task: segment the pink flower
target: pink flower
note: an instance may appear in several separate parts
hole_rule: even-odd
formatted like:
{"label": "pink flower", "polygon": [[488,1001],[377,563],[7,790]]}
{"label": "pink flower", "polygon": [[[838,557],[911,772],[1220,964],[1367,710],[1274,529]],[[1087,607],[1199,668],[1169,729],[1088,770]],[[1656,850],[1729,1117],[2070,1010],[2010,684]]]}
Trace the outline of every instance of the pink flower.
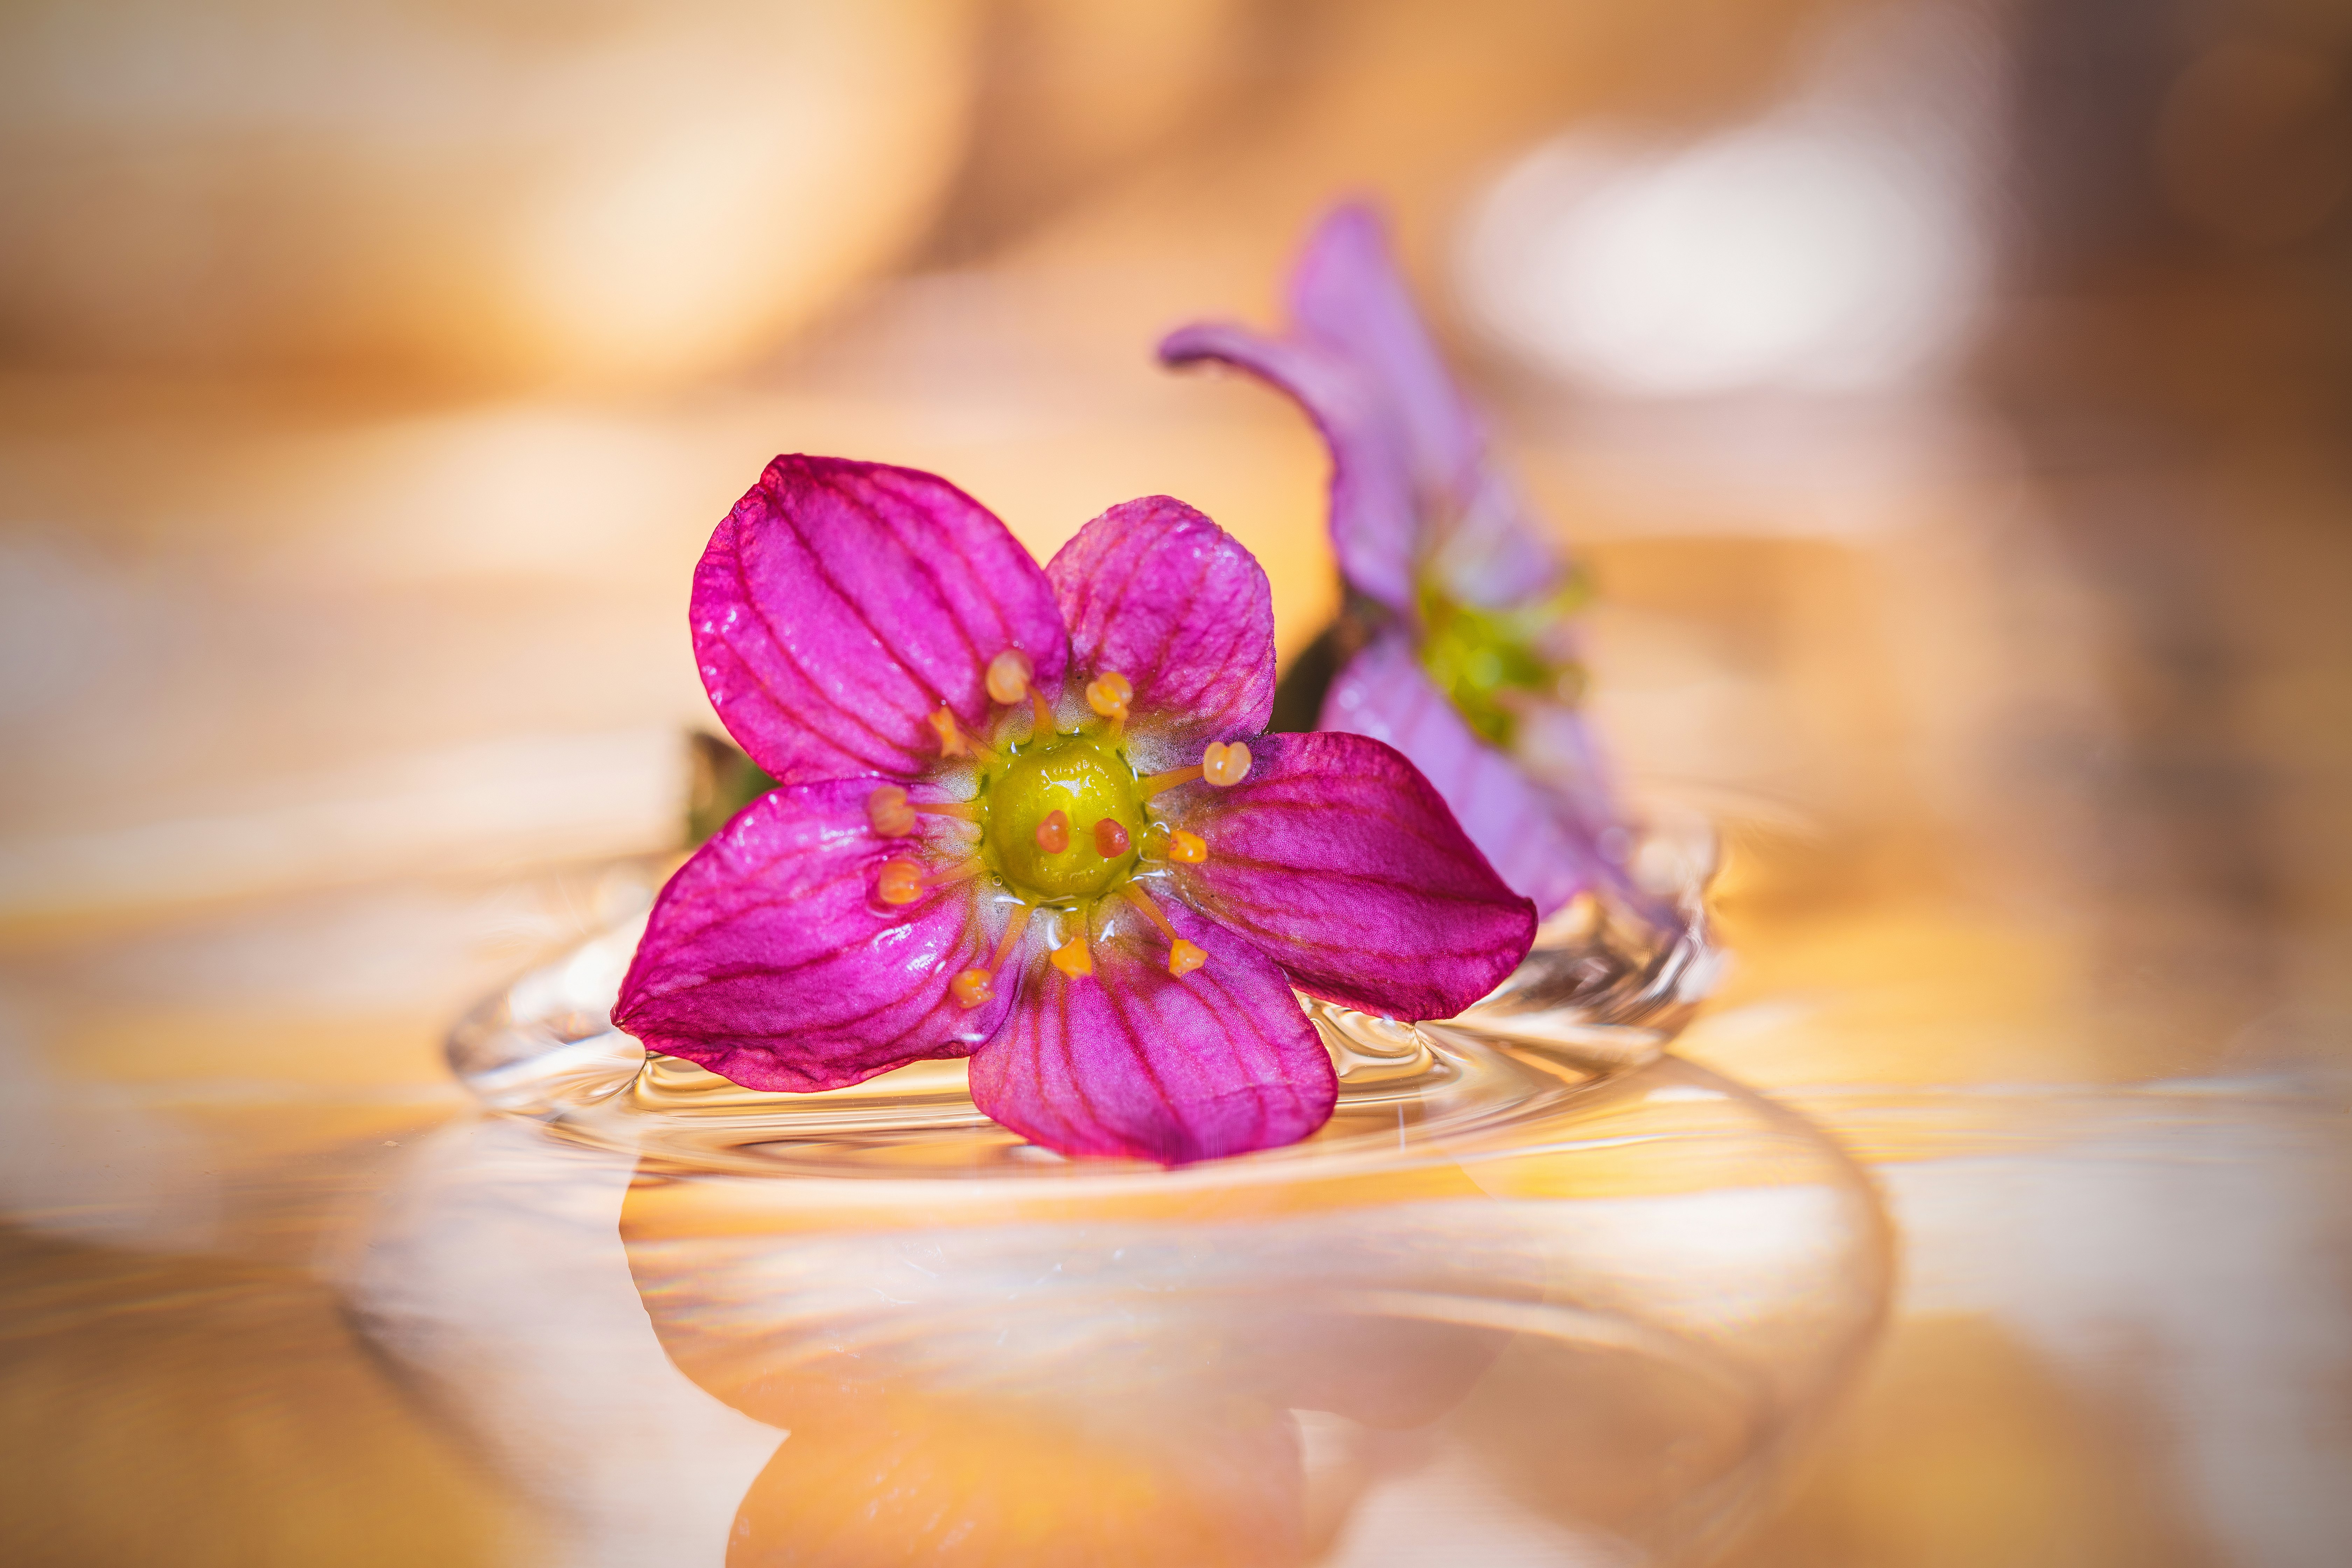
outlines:
{"label": "pink flower", "polygon": [[1125,503],[1092,521],[1041,571],[995,516],[941,479],[908,469],[799,456],[778,458],[714,534],[694,580],[691,629],[707,691],[735,741],[779,782],[688,859],[660,894],[614,1016],[642,1042],[757,1089],[840,1088],[919,1058],[970,1057],[974,1101],[999,1122],[1066,1154],[1131,1155],[1172,1163],[1286,1144],[1322,1125],[1337,1094],[1333,1068],[1291,990],[1409,1020],[1458,1013],[1511,973],[1532,941],[1534,910],[1501,883],[1423,777],[1390,746],[1348,733],[1264,736],[1274,684],[1271,603],[1264,574],[1247,552],[1200,512],[1162,496]]}
{"label": "pink flower", "polygon": [[1597,751],[1574,704],[1583,679],[1569,616],[1584,599],[1584,582],[1546,541],[1513,486],[1490,458],[1478,418],[1448,374],[1394,265],[1379,217],[1362,205],[1334,211],[1312,236],[1290,279],[1291,327],[1278,337],[1231,323],[1197,323],[1169,335],[1160,352],[1170,364],[1222,361],[1268,381],[1293,397],[1315,421],[1332,454],[1329,525],[1343,577],[1377,629],[1330,683],[1318,725],[1392,742],[1434,783],[1474,841],[1512,885],[1548,914],[1583,889],[1606,881],[1640,902],[1607,847],[1616,816]]}

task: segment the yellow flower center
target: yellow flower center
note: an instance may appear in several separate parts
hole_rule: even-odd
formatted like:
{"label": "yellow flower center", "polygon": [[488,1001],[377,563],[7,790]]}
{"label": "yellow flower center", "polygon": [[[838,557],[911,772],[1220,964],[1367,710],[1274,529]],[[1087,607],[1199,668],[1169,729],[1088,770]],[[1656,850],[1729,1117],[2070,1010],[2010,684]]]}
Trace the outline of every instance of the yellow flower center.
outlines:
{"label": "yellow flower center", "polygon": [[1538,601],[1501,610],[1462,604],[1424,577],[1417,597],[1423,633],[1419,656],[1423,668],[1472,730],[1489,743],[1507,748],[1515,741],[1523,700],[1538,697],[1572,705],[1581,696],[1586,678],[1581,663],[1554,653],[1560,624],[1590,597],[1589,584],[1580,573],[1571,573],[1559,589]]}
{"label": "yellow flower center", "polygon": [[[986,875],[1012,896],[1013,906],[985,964],[961,970],[950,984],[959,1005],[976,1008],[996,996],[999,973],[1019,949],[1034,910],[1058,910],[1051,963],[1074,983],[1095,973],[1090,932],[1097,901],[1112,894],[1167,941],[1169,974],[1181,979],[1206,963],[1205,951],[1180,935],[1136,876],[1139,862],[1200,866],[1211,851],[1202,836],[1154,820],[1144,803],[1195,781],[1226,789],[1247,780],[1255,759],[1244,742],[1209,743],[1200,763],[1139,777],[1122,747],[1134,686],[1120,673],[1103,670],[1084,689],[1087,705],[1101,722],[1079,734],[1061,731],[1054,706],[1034,685],[1034,661],[1017,649],[1006,649],[986,667],[986,687],[992,702],[1008,710],[980,737],[968,733],[944,705],[929,715],[942,760],[971,758],[980,773],[977,797],[963,802],[914,801],[903,784],[879,784],[865,802],[867,825],[876,837],[905,845],[877,866],[873,896],[888,907],[909,907],[940,889]],[[977,832],[950,848],[922,826],[926,817],[944,826],[949,835]],[[1026,735],[1018,740],[1021,710],[1027,708]]]}
{"label": "yellow flower center", "polygon": [[1116,745],[1100,735],[1055,736],[1030,748],[1018,748],[983,788],[982,846],[992,868],[1018,896],[1035,903],[1064,903],[1108,892],[1133,868],[1148,822],[1139,793],[1137,774]]}

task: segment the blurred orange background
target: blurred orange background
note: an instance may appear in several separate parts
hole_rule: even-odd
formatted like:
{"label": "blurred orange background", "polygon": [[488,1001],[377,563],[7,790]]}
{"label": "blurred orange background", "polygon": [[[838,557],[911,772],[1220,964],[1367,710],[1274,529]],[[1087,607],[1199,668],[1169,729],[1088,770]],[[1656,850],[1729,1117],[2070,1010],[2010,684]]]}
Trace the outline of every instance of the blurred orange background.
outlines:
{"label": "blurred orange background", "polygon": [[440,1028],[478,993],[601,921],[598,866],[676,839],[688,730],[709,723],[685,637],[684,587],[709,530],[777,451],[827,452],[935,469],[992,506],[1041,557],[1109,503],[1161,491],[1202,506],[1265,562],[1286,654],[1336,607],[1313,432],[1257,386],[1157,369],[1158,334],[1204,314],[1273,322],[1291,247],[1331,199],[1373,195],[1512,467],[1598,581],[1593,711],[1637,801],[1709,812],[1730,846],[1720,905],[1735,970],[1681,1049],[1796,1104],[1877,1169],[1906,1245],[1903,1318],[1811,1471],[1735,1561],[1824,1567],[2339,1563],[2352,1548],[2352,1203],[2345,1120],[2352,971],[2352,10],[2335,0],[872,0],[868,3],[20,0],[0,19],[0,1544],[20,1563],[530,1562],[532,1521],[415,1411],[338,1318],[325,1273],[414,1138],[465,1109],[438,1057]]}

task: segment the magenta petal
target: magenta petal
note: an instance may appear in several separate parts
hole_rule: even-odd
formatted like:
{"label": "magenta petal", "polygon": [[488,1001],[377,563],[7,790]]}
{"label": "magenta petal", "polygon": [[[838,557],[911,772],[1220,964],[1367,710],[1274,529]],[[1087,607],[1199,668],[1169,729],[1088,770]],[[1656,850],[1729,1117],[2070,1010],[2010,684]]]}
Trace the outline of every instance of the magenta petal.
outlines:
{"label": "magenta petal", "polygon": [[1206,861],[1173,868],[1179,889],[1192,903],[1265,950],[1300,990],[1360,1009],[1403,1019],[1440,1017],[1461,1012],[1494,988],[1527,954],[1537,921],[1533,906],[1506,886],[1460,828],[1432,785],[1395,750],[1361,735],[1322,732],[1271,735],[1252,743],[1255,762],[1245,781],[1223,790],[1197,784],[1166,796],[1171,820],[1207,839]]}
{"label": "magenta petal", "polygon": [[954,974],[986,960],[988,947],[971,881],[937,891],[905,908],[884,907],[872,897],[880,862],[908,852],[910,840],[877,838],[867,826],[864,805],[877,782],[870,777],[787,786],[758,798],[687,861],[663,889],[623,986],[614,1022],[652,1050],[692,1059],[739,1084],[760,1089],[812,1091],[848,1085],[917,1058],[967,1056],[996,1030],[1006,1009],[1002,1000],[968,1012],[947,994]]}
{"label": "magenta petal", "polygon": [[1033,964],[1004,1030],[971,1060],[969,1081],[975,1102],[989,1116],[1045,1147],[1071,1155],[1126,1156],[1174,1164],[1289,1144],[1320,1128],[1337,1100],[1332,1064],[1279,970],[1250,945],[1170,900],[1161,906],[1177,930],[1207,952],[1206,964],[1180,979],[1166,973],[1167,942],[1118,900],[1097,905],[1092,975],[1070,977],[1042,959]]}
{"label": "magenta petal", "polygon": [[990,710],[983,676],[989,661],[1010,647],[1028,654],[1045,689],[1058,689],[1066,662],[1066,637],[1044,574],[998,519],[951,484],[915,470],[824,458],[779,457],[715,532],[696,573],[690,615],[697,656],[712,704],[731,734],[761,766],[785,784],[870,772],[908,778],[940,756],[929,715],[944,702],[968,728],[982,726]]}
{"label": "magenta petal", "polygon": [[1402,613],[1412,606],[1414,569],[1423,547],[1420,504],[1407,441],[1397,423],[1397,410],[1360,367],[1332,349],[1315,343],[1273,338],[1234,324],[1203,323],[1178,330],[1159,346],[1161,359],[1173,365],[1216,360],[1273,383],[1297,402],[1319,429],[1331,454],[1330,528],[1342,574],[1356,590]]}
{"label": "magenta petal", "polygon": [[[1249,552],[1199,510],[1169,497],[1150,497],[1116,506],[1089,523],[1059,552],[1046,568],[1070,635],[1073,664],[1082,677],[1114,670],[1132,682],[1136,729],[1172,742],[1192,759],[1205,742],[1264,730],[1271,712],[1275,671],[1271,595],[1265,573]],[[1173,758],[1147,765],[1175,765]]]}
{"label": "magenta petal", "polygon": [[1512,758],[1480,741],[1422,670],[1403,636],[1392,630],[1378,637],[1341,671],[1327,693],[1318,723],[1327,731],[1348,731],[1385,742],[1411,760],[1444,800],[1463,829],[1513,889],[1531,900],[1538,912],[1548,915],[1603,874],[1599,852],[1571,803],[1530,779]]}

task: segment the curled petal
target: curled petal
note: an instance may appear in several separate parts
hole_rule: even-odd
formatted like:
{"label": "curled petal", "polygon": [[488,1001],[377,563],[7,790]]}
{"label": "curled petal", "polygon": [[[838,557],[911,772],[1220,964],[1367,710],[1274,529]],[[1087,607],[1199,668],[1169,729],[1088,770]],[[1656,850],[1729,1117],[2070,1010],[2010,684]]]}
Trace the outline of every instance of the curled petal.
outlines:
{"label": "curled petal", "polygon": [[902,909],[883,905],[873,895],[880,864],[908,851],[908,839],[878,837],[866,820],[866,803],[877,782],[867,777],[787,786],[756,799],[688,861],[663,889],[621,991],[614,1023],[653,1050],[691,1059],[740,1084],[758,1089],[811,1091],[845,1086],[914,1059],[968,1056],[999,1026],[1007,1005],[997,1000],[968,1012],[949,995],[949,984],[961,970],[985,962],[990,943],[970,881],[929,892]]}
{"label": "curled petal", "polygon": [[1481,420],[1445,367],[1396,263],[1385,226],[1372,207],[1352,203],[1329,213],[1311,237],[1290,279],[1290,307],[1301,337],[1330,348],[1380,390],[1389,411],[1388,426],[1402,441],[1426,525],[1426,569],[1466,602],[1499,607],[1536,596],[1556,585],[1562,569],[1557,553],[1531,521],[1515,486],[1489,461]]}
{"label": "curled petal", "polygon": [[698,661],[712,703],[728,730],[754,761],[784,784],[866,773],[908,778],[939,758],[941,744],[929,717],[944,704],[966,727],[979,729],[989,713],[986,669],[1008,647],[1028,656],[1045,689],[1058,690],[1066,661],[1066,637],[1044,574],[998,519],[954,486],[919,471],[828,458],[779,457],[716,531],[696,573],[690,616]]}
{"label": "curled petal", "polygon": [[1427,493],[1459,496],[1472,486],[1484,458],[1484,438],[1477,418],[1444,364],[1400,272],[1382,220],[1370,206],[1353,202],[1328,213],[1307,243],[1289,281],[1290,309],[1302,336],[1335,349],[1382,387],[1393,410],[1393,430],[1409,447],[1413,474]]}
{"label": "curled petal", "polygon": [[1180,365],[1209,361],[1224,363],[1258,376],[1289,395],[1317,425],[1331,454],[1330,528],[1342,574],[1358,591],[1402,614],[1412,605],[1414,568],[1423,548],[1421,503],[1397,410],[1364,369],[1328,345],[1274,337],[1235,324],[1204,323],[1181,329],[1164,339],[1158,351],[1167,363]]}
{"label": "curled petal", "polygon": [[1506,886],[1464,833],[1429,783],[1395,750],[1361,735],[1322,732],[1265,736],[1248,781],[1226,790],[1190,789],[1170,795],[1171,823],[1202,835],[1209,848],[1201,864],[1173,866],[1171,877],[1190,902],[1264,950],[1300,990],[1369,1012],[1411,1020],[1452,1016],[1483,997],[1525,958],[1537,926],[1534,907]]}
{"label": "curled petal", "polygon": [[[1427,678],[1402,636],[1392,630],[1378,637],[1342,669],[1326,694],[1319,722],[1324,730],[1366,735],[1393,746],[1414,764],[1444,800],[1463,830],[1513,889],[1531,900],[1539,914],[1549,915],[1582,889],[1613,875],[1574,801],[1529,777],[1516,760],[1479,740]],[[1582,742],[1587,765],[1593,765],[1580,722],[1562,710],[1553,724],[1568,723]],[[1594,801],[1606,798],[1594,779],[1587,779]]]}
{"label": "curled petal", "polygon": [[1311,237],[1290,279],[1291,331],[1276,339],[1234,325],[1207,324],[1183,328],[1162,342],[1160,356],[1171,364],[1216,359],[1257,375],[1288,393],[1315,421],[1332,454],[1331,529],[1342,573],[1357,590],[1401,613],[1411,610],[1415,572],[1424,572],[1465,602],[1499,607],[1538,597],[1557,586],[1562,569],[1557,552],[1530,520],[1517,492],[1488,460],[1482,424],[1451,376],[1410,295],[1378,215],[1360,204],[1330,213]]}
{"label": "curled petal", "polygon": [[[1255,734],[1265,727],[1271,710],[1275,669],[1271,595],[1264,571],[1246,549],[1200,511],[1169,497],[1149,497],[1114,507],[1087,524],[1056,554],[1045,570],[1069,631],[1072,661],[1080,671],[1115,671],[1129,681],[1138,728],[1192,756],[1204,742],[1236,733]],[[1173,757],[1141,765],[1172,765]]]}
{"label": "curled petal", "polygon": [[971,1062],[969,1082],[980,1110],[1036,1142],[1070,1155],[1126,1156],[1173,1164],[1289,1144],[1322,1126],[1336,1101],[1337,1081],[1329,1059],[1279,970],[1255,948],[1169,900],[1162,909],[1179,933],[1206,952],[1206,963],[1180,979],[1168,973],[1168,943],[1159,931],[1118,900],[1105,900],[1094,909],[1092,974],[1073,977],[1042,960],[1033,963],[1005,1027]]}

